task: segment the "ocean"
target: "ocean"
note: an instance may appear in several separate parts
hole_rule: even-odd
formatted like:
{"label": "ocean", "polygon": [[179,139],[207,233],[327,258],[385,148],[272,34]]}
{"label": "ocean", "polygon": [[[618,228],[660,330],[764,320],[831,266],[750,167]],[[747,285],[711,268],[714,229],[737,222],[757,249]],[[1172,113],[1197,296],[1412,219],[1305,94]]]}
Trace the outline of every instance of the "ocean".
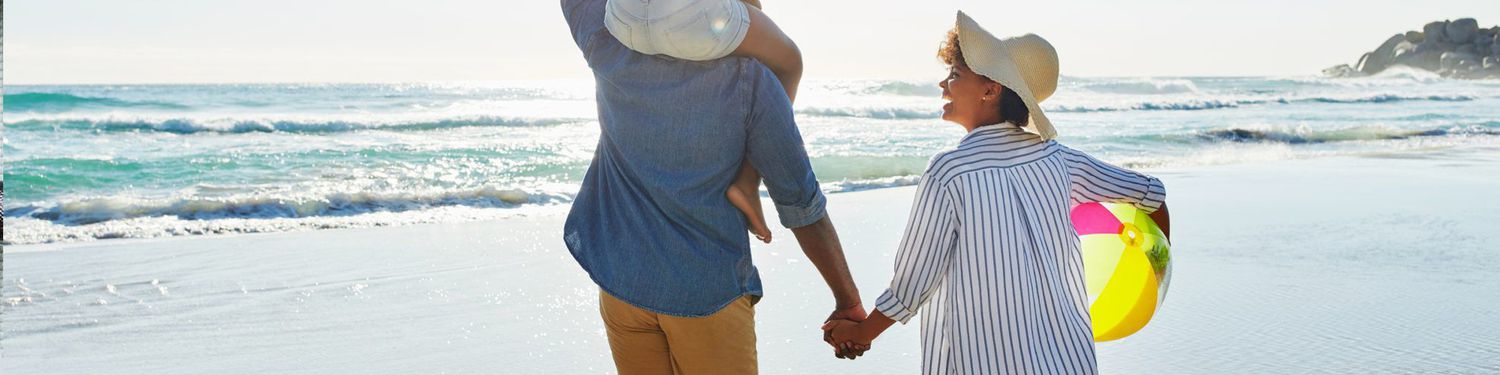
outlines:
{"label": "ocean", "polygon": [[[381,84],[7,85],[4,97],[5,240],[10,245],[231,233],[253,233],[474,221],[557,209],[568,205],[593,155],[598,135],[592,81],[522,81],[514,82]],[[1419,71],[1393,70],[1376,77],[1351,79],[1304,77],[1062,78],[1057,94],[1042,104],[1061,133],[1059,141],[1117,164],[1149,171],[1179,167],[1209,167],[1260,161],[1420,151],[1500,142],[1500,82],[1447,80]],[[938,119],[942,103],[936,77],[930,81],[862,80],[805,82],[796,107],[797,119],[822,188],[832,193],[912,185],[932,154],[956,144],[962,128]]]}
{"label": "ocean", "polygon": [[[600,292],[560,240],[559,228],[598,139],[590,81],[432,84],[6,86],[4,155],[6,203],[0,373],[23,374],[609,373],[613,367],[597,304]],[[1044,103],[1066,143],[1108,161],[1144,170],[1165,181],[1172,214],[1173,288],[1149,325],[1129,338],[1096,344],[1100,372],[1172,374],[1390,373],[1500,373],[1500,303],[1485,297],[1500,289],[1493,223],[1500,221],[1497,203],[1480,198],[1500,187],[1500,82],[1452,81],[1410,71],[1354,80],[1305,77],[1063,78],[1058,94]],[[914,192],[911,185],[931,154],[956,144],[963,130],[940,120],[936,81],[808,81],[799,97],[798,118],[851,271],[867,308],[887,288]],[[757,349],[763,374],[908,373],[920,368],[919,324],[892,327],[857,361],[834,360],[818,329],[833,302],[818,271],[784,229],[776,228],[778,240],[750,247],[767,295],[756,308]]]}

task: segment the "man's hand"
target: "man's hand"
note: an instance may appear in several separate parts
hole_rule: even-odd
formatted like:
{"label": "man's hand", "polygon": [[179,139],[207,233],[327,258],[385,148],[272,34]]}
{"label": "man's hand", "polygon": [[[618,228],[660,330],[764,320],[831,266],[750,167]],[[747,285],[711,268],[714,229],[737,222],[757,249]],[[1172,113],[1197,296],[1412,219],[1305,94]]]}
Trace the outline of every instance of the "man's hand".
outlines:
{"label": "man's hand", "polygon": [[832,335],[831,326],[842,322],[851,324],[865,320],[868,316],[861,303],[857,303],[848,307],[841,308],[834,310],[825,321],[822,328],[824,331],[824,341],[835,348],[835,357],[842,358],[853,359],[863,354],[864,350],[868,350],[868,345],[865,345],[863,350],[843,346],[844,342],[835,340]]}
{"label": "man's hand", "polygon": [[862,321],[867,318],[867,313],[864,309],[861,303],[856,302],[856,303],[850,306],[837,309],[831,313],[824,323],[835,320],[848,320],[856,322]]}
{"label": "man's hand", "polygon": [[840,358],[848,357],[850,359],[860,356],[866,351],[870,349],[872,339],[864,336],[861,332],[860,328],[862,323],[858,323],[847,320],[837,320],[826,323],[823,327],[826,333],[839,351],[845,355]]}

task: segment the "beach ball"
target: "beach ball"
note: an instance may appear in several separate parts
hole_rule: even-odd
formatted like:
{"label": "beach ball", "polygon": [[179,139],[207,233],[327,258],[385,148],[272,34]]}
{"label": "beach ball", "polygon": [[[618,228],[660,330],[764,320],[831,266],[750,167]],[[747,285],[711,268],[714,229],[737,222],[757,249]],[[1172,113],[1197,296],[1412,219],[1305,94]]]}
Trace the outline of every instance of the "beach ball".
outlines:
{"label": "beach ball", "polygon": [[1074,207],[1071,212],[1071,219],[1081,240],[1086,286],[1095,342],[1112,341],[1131,335],[1145,326],[1164,300],[1171,276],[1170,246],[1166,237],[1147,213],[1127,204],[1099,203],[1086,203]]}

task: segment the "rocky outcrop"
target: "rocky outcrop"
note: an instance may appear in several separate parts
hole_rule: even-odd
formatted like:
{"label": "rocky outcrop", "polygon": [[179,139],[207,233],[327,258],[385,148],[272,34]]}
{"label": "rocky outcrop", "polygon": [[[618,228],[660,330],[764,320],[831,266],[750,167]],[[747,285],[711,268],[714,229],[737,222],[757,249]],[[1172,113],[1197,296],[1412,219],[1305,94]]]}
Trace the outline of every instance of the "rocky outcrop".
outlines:
{"label": "rocky outcrop", "polygon": [[1335,77],[1351,77],[1372,75],[1396,65],[1402,65],[1435,72],[1445,77],[1465,79],[1500,79],[1500,26],[1481,29],[1476,19],[1464,18],[1455,20],[1431,22],[1423,26],[1421,31],[1409,31],[1391,36],[1374,50],[1363,55],[1354,66],[1343,64],[1325,69],[1323,75]]}

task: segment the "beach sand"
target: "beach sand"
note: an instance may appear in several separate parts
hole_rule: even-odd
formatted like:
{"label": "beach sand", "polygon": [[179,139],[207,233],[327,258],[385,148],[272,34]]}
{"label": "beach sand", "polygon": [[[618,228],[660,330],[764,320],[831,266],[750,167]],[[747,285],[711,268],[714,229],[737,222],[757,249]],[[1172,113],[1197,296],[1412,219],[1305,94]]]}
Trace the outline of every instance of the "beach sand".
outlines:
{"label": "beach sand", "polygon": [[[3,372],[7,374],[372,373],[613,373],[597,309],[597,290],[570,257],[560,238],[563,209],[511,219],[459,224],[6,247],[3,292]],[[1144,331],[1120,341],[1098,344],[1103,373],[1500,373],[1500,238],[1500,204],[1486,196],[1500,190],[1500,146],[1367,156],[1285,161],[1151,172],[1166,181],[1173,218],[1175,275],[1164,307]],[[786,229],[779,229],[774,244],[753,246],[767,295],[756,309],[762,373],[916,373],[919,359],[918,324],[892,327],[859,361],[834,360],[817,327],[833,305],[827,290]],[[831,195],[829,209],[867,306],[885,289],[913,190],[908,187]]]}

